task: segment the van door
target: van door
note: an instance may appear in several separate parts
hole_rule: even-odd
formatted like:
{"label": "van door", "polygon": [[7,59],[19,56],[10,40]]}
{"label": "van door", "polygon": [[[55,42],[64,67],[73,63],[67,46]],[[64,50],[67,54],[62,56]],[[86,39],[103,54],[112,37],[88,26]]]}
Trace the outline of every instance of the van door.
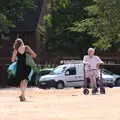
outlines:
{"label": "van door", "polygon": [[71,67],[67,69],[65,73],[65,82],[67,87],[73,87],[78,85],[78,77],[76,76],[77,70],[76,72],[76,67]]}
{"label": "van door", "polygon": [[76,74],[76,78],[78,82],[77,81],[77,86],[75,87],[83,87],[84,85],[84,65],[82,64],[80,64],[76,66],[77,71],[76,69],[77,73]]}

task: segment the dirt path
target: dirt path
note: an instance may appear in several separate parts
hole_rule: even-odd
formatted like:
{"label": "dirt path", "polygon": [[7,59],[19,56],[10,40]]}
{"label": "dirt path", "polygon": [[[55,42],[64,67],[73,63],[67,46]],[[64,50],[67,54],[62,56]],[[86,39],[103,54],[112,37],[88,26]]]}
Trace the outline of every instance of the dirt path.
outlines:
{"label": "dirt path", "polygon": [[0,92],[0,120],[120,120],[120,89],[118,88],[111,89],[107,89],[107,94],[105,95],[97,95],[93,96],[91,95],[85,96],[82,94],[82,90],[69,89],[61,90],[40,90],[36,88],[29,89],[28,88],[26,93],[27,95],[27,100],[28,101],[20,103],[18,98],[19,94],[19,89],[13,88],[9,89],[1,89]]}

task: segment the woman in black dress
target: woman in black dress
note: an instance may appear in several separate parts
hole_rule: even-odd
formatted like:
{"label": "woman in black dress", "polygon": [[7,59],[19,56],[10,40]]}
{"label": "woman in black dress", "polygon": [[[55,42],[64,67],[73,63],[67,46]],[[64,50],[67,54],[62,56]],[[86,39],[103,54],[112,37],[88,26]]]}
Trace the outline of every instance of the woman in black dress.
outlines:
{"label": "woman in black dress", "polygon": [[30,72],[31,67],[30,69],[30,67],[26,65],[26,53],[28,53],[34,58],[36,58],[36,54],[29,46],[25,45],[24,44],[22,40],[23,39],[17,38],[19,39],[16,39],[13,47],[14,47],[12,58],[12,62],[17,61],[16,72],[16,78],[20,85],[21,91],[21,95],[19,96],[20,100],[21,101],[25,101],[25,88],[27,88],[28,80],[28,76]]}

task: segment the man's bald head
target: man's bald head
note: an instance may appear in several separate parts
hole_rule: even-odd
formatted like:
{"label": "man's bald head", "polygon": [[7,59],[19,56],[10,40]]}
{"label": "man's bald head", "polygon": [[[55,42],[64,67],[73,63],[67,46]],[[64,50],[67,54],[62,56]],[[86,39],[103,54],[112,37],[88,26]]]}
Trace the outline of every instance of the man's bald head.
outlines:
{"label": "man's bald head", "polygon": [[88,50],[88,54],[89,56],[93,56],[95,52],[95,49],[93,48],[89,48]]}

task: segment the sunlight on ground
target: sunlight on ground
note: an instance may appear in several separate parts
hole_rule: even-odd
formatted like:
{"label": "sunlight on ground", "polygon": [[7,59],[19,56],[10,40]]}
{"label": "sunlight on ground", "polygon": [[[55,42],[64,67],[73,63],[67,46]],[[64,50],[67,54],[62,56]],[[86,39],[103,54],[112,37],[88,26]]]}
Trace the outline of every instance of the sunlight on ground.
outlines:
{"label": "sunlight on ground", "polygon": [[74,89],[54,90],[56,89],[48,90],[41,90],[37,88],[28,88],[26,92],[27,98],[26,96],[27,100],[26,102],[19,102],[19,101],[18,97],[20,92],[18,88],[11,88],[7,89],[1,89],[0,92],[0,99],[1,103],[0,104],[0,120],[120,120],[120,88],[107,89],[106,91],[106,95],[98,95],[92,96],[91,94],[85,97],[82,93],[82,89]]}

